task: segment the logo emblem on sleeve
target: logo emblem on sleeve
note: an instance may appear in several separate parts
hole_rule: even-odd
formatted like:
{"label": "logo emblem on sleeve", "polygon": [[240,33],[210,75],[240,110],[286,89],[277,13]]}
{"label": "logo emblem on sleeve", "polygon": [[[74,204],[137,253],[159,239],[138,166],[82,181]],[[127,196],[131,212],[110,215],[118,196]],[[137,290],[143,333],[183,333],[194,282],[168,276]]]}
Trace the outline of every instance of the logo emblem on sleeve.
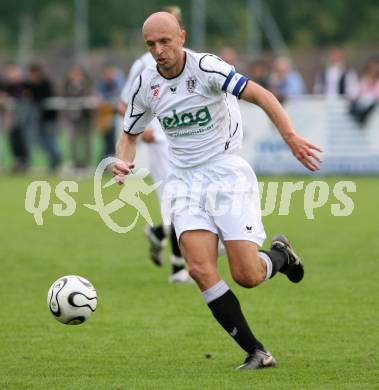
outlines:
{"label": "logo emblem on sleeve", "polygon": [[193,93],[195,91],[197,84],[197,80],[195,78],[191,77],[189,77],[186,81],[187,90],[189,93]]}

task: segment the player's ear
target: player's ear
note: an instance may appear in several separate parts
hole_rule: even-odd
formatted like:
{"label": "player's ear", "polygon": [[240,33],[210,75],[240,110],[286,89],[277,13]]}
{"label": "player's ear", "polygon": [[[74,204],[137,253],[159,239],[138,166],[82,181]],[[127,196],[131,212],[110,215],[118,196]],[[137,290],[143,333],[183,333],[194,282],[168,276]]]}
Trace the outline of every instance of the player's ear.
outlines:
{"label": "player's ear", "polygon": [[181,29],[183,30],[181,30],[179,35],[181,44],[184,46],[185,41],[186,39],[186,35],[187,35],[185,30]]}

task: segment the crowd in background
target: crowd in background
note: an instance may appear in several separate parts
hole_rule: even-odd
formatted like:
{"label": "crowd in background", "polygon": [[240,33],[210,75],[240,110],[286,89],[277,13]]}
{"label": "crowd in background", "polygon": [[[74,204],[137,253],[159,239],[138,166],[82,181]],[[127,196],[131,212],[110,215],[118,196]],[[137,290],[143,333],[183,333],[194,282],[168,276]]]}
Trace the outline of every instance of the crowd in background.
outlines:
{"label": "crowd in background", "polygon": [[301,74],[296,69],[288,58],[284,57],[276,58],[272,64],[268,64],[263,60],[255,60],[247,71],[248,76],[252,79],[273,92],[279,101],[283,102],[291,98],[295,98],[305,94],[310,94],[323,95],[329,98],[341,97],[350,101],[350,112],[354,119],[361,124],[364,123],[369,114],[379,101],[379,57],[372,57],[367,60],[362,70],[357,70],[351,67],[347,64],[343,50],[339,48],[333,48],[329,53],[327,61],[325,65],[315,76],[313,87],[311,90],[307,90]]}
{"label": "crowd in background", "polygon": [[[117,110],[121,91],[125,81],[125,73],[113,64],[104,64],[97,78],[78,65],[74,65],[68,69],[60,83],[53,83],[47,70],[38,63],[32,63],[25,70],[15,63],[8,63],[3,67],[0,77],[0,131],[6,130],[10,150],[12,155],[14,171],[26,171],[30,164],[31,148],[38,144],[46,155],[51,170],[55,170],[63,163],[57,137],[60,128],[67,129],[70,140],[70,158],[73,168],[86,168],[94,161],[113,154],[115,150],[116,128],[119,118]],[[237,70],[271,91],[282,102],[308,94],[324,95],[328,98],[343,97],[349,101],[349,112],[356,122],[363,125],[379,100],[379,57],[372,57],[367,60],[362,70],[354,69],[347,64],[343,50],[339,48],[330,49],[325,66],[315,75],[313,87],[307,89],[302,76],[287,57],[278,57],[271,61],[264,59],[257,59],[247,64],[241,64],[237,52],[232,48],[225,48],[218,54],[227,62],[235,66]],[[102,143],[102,150],[99,156],[92,156],[92,149],[91,141],[94,129],[99,132]]]}
{"label": "crowd in background", "polygon": [[114,154],[117,122],[117,107],[121,91],[125,82],[125,75],[121,70],[110,64],[104,64],[99,78],[93,79],[84,68],[78,65],[74,65],[69,68],[60,86],[54,85],[45,69],[39,64],[30,64],[24,72],[16,63],[10,63],[5,66],[0,83],[0,129],[7,129],[9,145],[14,160],[13,171],[25,171],[30,165],[31,148],[37,144],[47,156],[50,169],[54,171],[58,168],[62,160],[57,137],[59,129],[63,127],[67,129],[70,140],[70,157],[72,165],[76,168],[87,168],[92,162],[92,148],[91,141],[94,127],[100,134],[102,141],[102,150],[98,160]]}

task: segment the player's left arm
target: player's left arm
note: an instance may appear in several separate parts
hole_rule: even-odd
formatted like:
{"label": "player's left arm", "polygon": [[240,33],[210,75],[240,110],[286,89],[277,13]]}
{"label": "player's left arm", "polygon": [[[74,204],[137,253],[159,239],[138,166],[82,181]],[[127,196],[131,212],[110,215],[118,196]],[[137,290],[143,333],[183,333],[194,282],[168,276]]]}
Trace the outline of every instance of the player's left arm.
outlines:
{"label": "player's left arm", "polygon": [[311,171],[315,171],[319,170],[319,165],[322,161],[314,151],[323,152],[320,148],[310,142],[295,131],[292,123],[287,113],[273,94],[253,81],[249,80],[239,97],[244,100],[255,104],[262,108],[276,126],[285,142],[287,143],[295,157],[306,167]]}

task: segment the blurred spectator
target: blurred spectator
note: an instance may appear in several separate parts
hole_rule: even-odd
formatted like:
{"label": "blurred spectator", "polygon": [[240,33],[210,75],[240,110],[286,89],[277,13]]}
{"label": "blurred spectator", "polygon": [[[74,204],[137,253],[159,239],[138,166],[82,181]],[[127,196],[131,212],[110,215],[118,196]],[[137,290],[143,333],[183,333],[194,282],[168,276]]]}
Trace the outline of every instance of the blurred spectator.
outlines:
{"label": "blurred spectator", "polygon": [[369,115],[378,104],[379,100],[379,57],[369,59],[365,66],[362,75],[358,89],[354,97],[351,102],[350,109],[350,113],[359,124],[364,124],[369,116]]}
{"label": "blurred spectator", "polygon": [[250,79],[263,87],[268,89],[269,87],[270,69],[266,61],[262,59],[258,59],[258,60],[253,61],[247,71],[247,74]]}
{"label": "blurred spectator", "polygon": [[101,77],[97,84],[96,89],[97,93],[101,100],[98,110],[97,126],[103,137],[103,147],[102,158],[110,155],[114,155],[115,151],[115,147],[116,125],[118,117],[117,110],[118,102],[125,80],[123,73],[112,65],[108,64],[103,67]]}
{"label": "blurred spectator", "polygon": [[289,59],[285,57],[280,57],[275,60],[274,65],[274,70],[270,78],[270,89],[278,99],[281,103],[289,98],[297,97],[305,93],[305,86],[303,80],[301,76],[297,71],[293,70],[291,63]]}
{"label": "blurred spectator", "polygon": [[91,81],[86,72],[78,65],[73,65],[67,72],[63,88],[63,93],[64,97],[82,99],[84,100],[75,100],[71,105],[70,102],[68,108],[66,111],[65,116],[69,123],[71,132],[70,136],[71,142],[71,158],[75,168],[85,168],[90,165],[91,157],[91,149],[92,109],[86,108],[84,99],[89,97],[92,92],[91,85]]}
{"label": "blurred spectator", "polygon": [[236,50],[234,48],[230,47],[224,47],[220,50],[219,55],[219,57],[227,63],[233,66],[238,69],[239,67],[238,58],[238,54]]}
{"label": "blurred spectator", "polygon": [[15,172],[24,172],[28,167],[30,154],[27,130],[27,113],[25,105],[22,99],[25,88],[25,84],[23,74],[21,69],[17,64],[11,63],[6,66],[4,74],[5,78],[2,85],[3,101],[7,106],[5,108],[4,114],[8,114],[7,119],[8,119],[9,137],[10,149],[14,160],[12,170]]}
{"label": "blurred spectator", "polygon": [[351,98],[355,93],[358,86],[358,78],[354,69],[348,67],[346,63],[345,54],[342,48],[335,48],[331,49],[328,55],[328,62],[321,72],[318,76],[314,88],[314,93],[319,94],[323,94],[329,97],[346,96]]}
{"label": "blurred spectator", "polygon": [[56,139],[58,126],[56,111],[47,107],[47,99],[54,96],[52,85],[42,67],[38,64],[35,63],[28,66],[28,75],[24,95],[29,101],[34,112],[36,120],[35,124],[39,143],[48,156],[50,169],[55,170],[58,166],[60,162],[60,154],[57,147],[57,143]]}

